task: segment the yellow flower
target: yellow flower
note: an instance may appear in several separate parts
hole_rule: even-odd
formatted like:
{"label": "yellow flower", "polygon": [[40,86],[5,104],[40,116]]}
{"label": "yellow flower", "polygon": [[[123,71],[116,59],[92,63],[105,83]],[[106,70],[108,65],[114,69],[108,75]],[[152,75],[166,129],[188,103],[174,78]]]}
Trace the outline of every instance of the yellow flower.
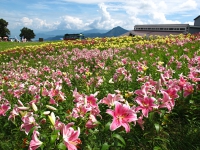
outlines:
{"label": "yellow flower", "polygon": [[88,71],[84,73],[87,75],[85,76],[91,76],[92,74],[92,73]]}
{"label": "yellow flower", "polygon": [[125,98],[127,98],[131,97],[134,93],[133,92],[129,92],[129,91],[125,93]]}
{"label": "yellow flower", "polygon": [[20,114],[23,118],[27,113],[27,111],[19,111]]}
{"label": "yellow flower", "polygon": [[149,68],[147,66],[143,65],[142,67],[143,71],[145,71]]}
{"label": "yellow flower", "polygon": [[160,65],[160,66],[164,64],[164,62],[158,61],[158,65]]}

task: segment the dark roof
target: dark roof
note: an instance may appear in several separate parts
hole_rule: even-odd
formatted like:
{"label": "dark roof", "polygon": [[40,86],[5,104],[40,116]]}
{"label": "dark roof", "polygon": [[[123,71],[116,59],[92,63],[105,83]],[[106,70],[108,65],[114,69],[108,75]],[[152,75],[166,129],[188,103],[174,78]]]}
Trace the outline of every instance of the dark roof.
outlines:
{"label": "dark roof", "polygon": [[195,20],[200,17],[200,15],[195,18],[193,19]]}

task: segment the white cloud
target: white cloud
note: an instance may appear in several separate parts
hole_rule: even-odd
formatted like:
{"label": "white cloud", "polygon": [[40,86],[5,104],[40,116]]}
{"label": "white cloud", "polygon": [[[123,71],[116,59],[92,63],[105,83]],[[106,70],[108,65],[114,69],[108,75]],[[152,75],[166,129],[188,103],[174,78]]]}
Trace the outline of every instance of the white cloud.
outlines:
{"label": "white cloud", "polygon": [[[136,1],[124,0],[125,6],[124,4],[124,9],[125,9],[128,16],[130,20],[132,20],[134,24],[180,24],[181,22],[176,19],[168,19],[167,16],[170,15],[174,17],[175,18],[180,18],[182,13],[185,12],[185,13],[191,9],[196,8],[196,2],[193,0],[189,0],[185,2],[186,1],[180,0],[173,1],[171,0],[164,0],[160,1],[158,0],[154,0],[144,1],[146,0]],[[188,5],[188,9],[186,9],[185,5]],[[178,16],[173,16],[173,14],[175,14]]]}
{"label": "white cloud", "polygon": [[153,24],[151,23],[164,24],[180,24],[181,22],[180,21],[172,20],[167,20],[164,13],[157,12],[153,12],[149,15],[151,20],[149,20],[149,23]]}
{"label": "white cloud", "polygon": [[104,3],[100,3],[102,4],[99,4],[100,11],[102,16],[101,15],[101,20],[99,21],[103,22],[111,19],[111,17],[108,11],[107,12],[107,7]]}
{"label": "white cloud", "polygon": [[58,23],[56,22],[51,23],[47,23],[47,22],[48,21],[37,18],[34,18],[34,27],[36,27],[38,29],[52,29],[50,30],[56,29],[56,27]]}
{"label": "white cloud", "polygon": [[187,0],[187,1],[182,3],[179,7],[180,10],[184,11],[193,10],[197,8],[197,2],[193,0]]}
{"label": "white cloud", "polygon": [[109,12],[107,10],[107,6],[103,3],[101,3],[98,5],[99,7],[100,18],[96,19],[90,24],[88,26],[91,28],[109,29],[110,29],[114,27],[120,25],[118,24],[122,24],[122,21],[118,20],[114,20],[111,16]]}
{"label": "white cloud", "polygon": [[185,22],[184,24],[194,25],[194,22]]}
{"label": "white cloud", "polygon": [[21,20],[21,21],[23,25],[28,27],[32,25],[33,21],[34,20],[27,18],[29,17],[23,17]]}
{"label": "white cloud", "polygon": [[66,15],[67,16],[63,16],[59,19],[62,20],[58,23],[58,27],[56,28],[61,29],[61,28],[68,29],[79,29],[84,27],[85,26],[83,22],[80,18],[76,17],[74,17]]}
{"label": "white cloud", "polygon": [[47,21],[39,18],[32,18],[24,17],[20,19],[20,23],[16,23],[15,27],[16,26],[21,27],[26,27],[36,30],[34,29],[41,30],[53,30],[57,28],[55,27],[57,27],[59,23],[57,22],[51,22],[47,23]]}

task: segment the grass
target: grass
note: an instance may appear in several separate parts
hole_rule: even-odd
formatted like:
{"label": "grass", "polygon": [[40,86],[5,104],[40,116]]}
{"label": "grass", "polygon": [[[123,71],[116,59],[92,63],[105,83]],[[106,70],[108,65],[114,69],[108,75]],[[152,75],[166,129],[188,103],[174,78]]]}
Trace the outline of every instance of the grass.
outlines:
{"label": "grass", "polygon": [[46,41],[44,42],[23,42],[25,43],[21,42],[0,42],[0,51],[2,51],[12,48],[17,47],[15,46],[22,47],[27,46],[40,45],[46,43],[50,43],[55,42],[57,41]]}

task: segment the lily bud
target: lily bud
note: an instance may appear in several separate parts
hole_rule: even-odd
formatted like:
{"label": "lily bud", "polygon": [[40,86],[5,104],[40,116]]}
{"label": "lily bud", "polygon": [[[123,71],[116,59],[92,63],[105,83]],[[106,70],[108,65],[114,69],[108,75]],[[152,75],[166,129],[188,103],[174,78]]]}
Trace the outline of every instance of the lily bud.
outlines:
{"label": "lily bud", "polygon": [[161,80],[160,78],[157,82],[156,89],[158,92],[160,90],[161,86]]}
{"label": "lily bud", "polygon": [[51,115],[48,115],[49,118],[51,123],[53,124],[51,125],[55,125],[55,122],[56,118],[54,112],[51,112]]}
{"label": "lily bud", "polygon": [[49,115],[50,113],[50,111],[46,111],[42,113],[45,115]]}
{"label": "lily bud", "polygon": [[109,81],[109,83],[114,83],[112,77]]}
{"label": "lily bud", "polygon": [[29,107],[18,107],[19,110],[29,110]]}
{"label": "lily bud", "polygon": [[35,112],[39,110],[38,109],[36,105],[34,104],[36,103],[32,103],[32,107]]}
{"label": "lily bud", "polygon": [[18,99],[18,104],[23,107],[24,106],[22,102],[19,100]]}
{"label": "lily bud", "polygon": [[48,108],[48,109],[56,111],[57,109],[55,107],[48,105],[45,106]]}

